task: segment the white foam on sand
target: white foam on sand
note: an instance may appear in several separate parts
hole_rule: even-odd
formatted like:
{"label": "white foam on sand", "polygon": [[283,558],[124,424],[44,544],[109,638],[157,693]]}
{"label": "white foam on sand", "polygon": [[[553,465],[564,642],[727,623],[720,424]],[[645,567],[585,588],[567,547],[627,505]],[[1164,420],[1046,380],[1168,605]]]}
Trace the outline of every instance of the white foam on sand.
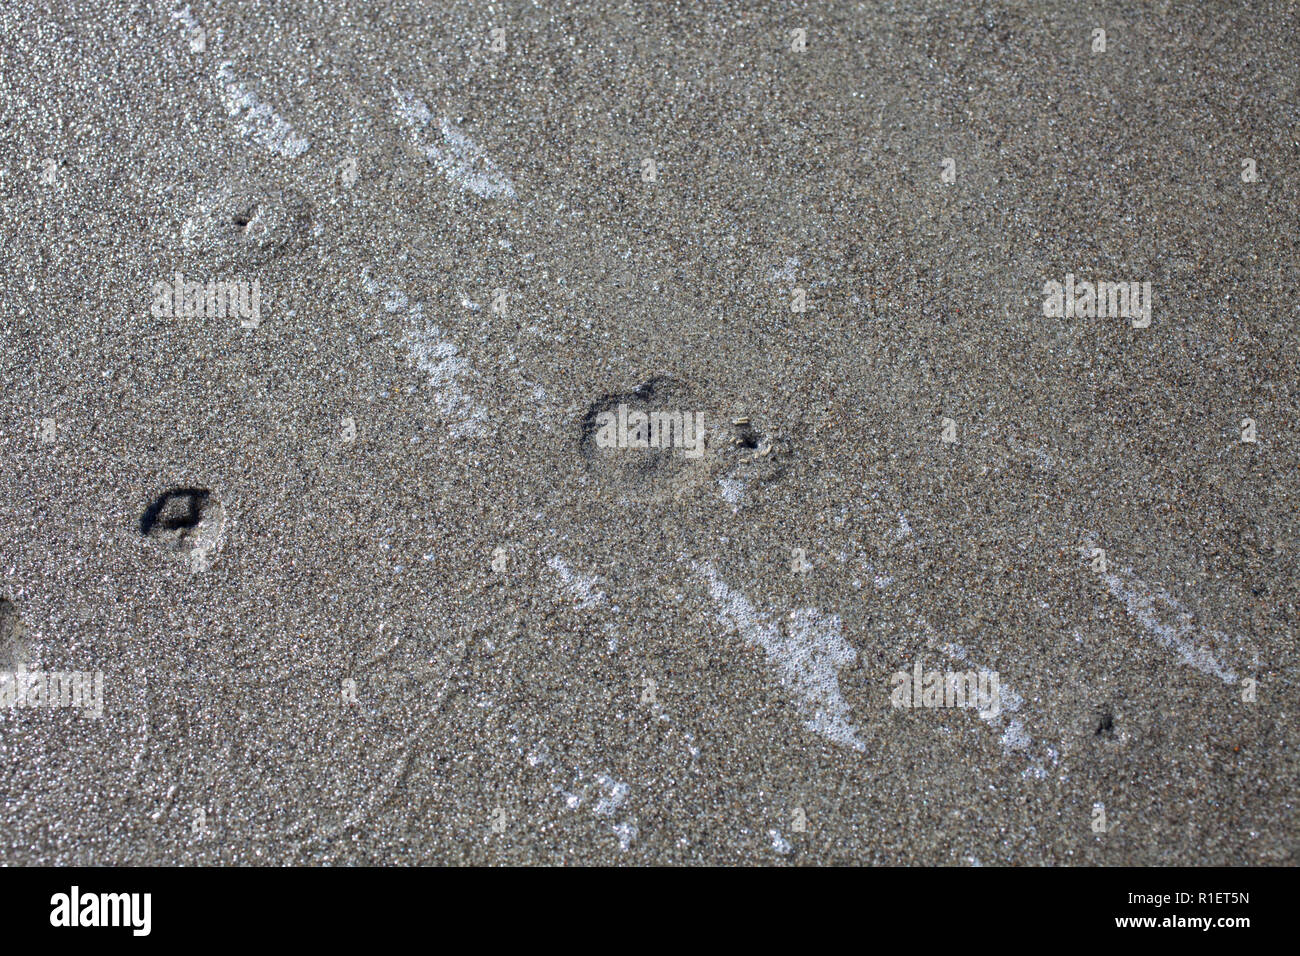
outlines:
{"label": "white foam on sand", "polygon": [[718,478],[718,484],[721,489],[722,498],[734,508],[739,506],[743,499],[745,492],[745,484],[743,480],[727,478]]}
{"label": "white foam on sand", "polygon": [[241,135],[256,142],[275,154],[288,158],[297,158],[309,149],[309,142],[297,133],[271,106],[260,99],[256,92],[235,78],[230,60],[221,64],[216,76],[217,83],[228,114],[237,118]]}
{"label": "white foam on sand", "polygon": [[794,257],[787,257],[782,268],[772,267],[768,269],[767,281],[774,284],[779,283],[790,285],[796,281],[797,271],[800,266],[800,261]]}
{"label": "white foam on sand", "polygon": [[483,434],[488,418],[488,412],[466,393],[461,383],[475,373],[469,362],[459,355],[459,348],[447,338],[439,326],[425,320],[423,303],[412,303],[396,286],[385,286],[373,280],[368,271],[362,274],[365,291],[371,295],[386,293],[384,307],[387,312],[405,314],[408,323],[402,341],[412,362],[428,376],[427,385],[432,389],[438,409],[448,421],[450,434],[456,438]]}
{"label": "white foam on sand", "polygon": [[[215,76],[216,86],[229,116],[238,118],[238,127],[242,136],[252,140],[275,154],[288,158],[297,158],[309,149],[309,141],[296,132],[292,126],[251,88],[235,77],[232,61],[222,61]],[[170,17],[185,29],[191,53],[197,54],[207,51],[209,44],[207,31],[187,4],[170,11]],[[222,35],[219,29],[212,36],[213,42]]]}
{"label": "white foam on sand", "polygon": [[[978,716],[996,731],[1001,730],[1000,743],[1005,753],[1018,755],[1029,758],[1036,747],[1021,718],[1015,715],[1023,705],[1023,698],[1011,687],[1004,682],[999,674],[997,713],[978,711]],[[921,615],[913,613],[911,617],[926,636],[929,644],[935,646],[951,660],[968,665],[974,670],[997,671],[993,668],[977,666],[972,660],[966,648],[960,644],[940,641],[936,632]],[[1041,779],[1047,776],[1047,770],[1042,761],[1031,761],[1023,774]],[[1046,751],[1046,758],[1054,766],[1057,762],[1057,752],[1049,747]]]}
{"label": "white foam on sand", "polygon": [[850,707],[843,697],[838,680],[838,670],[856,661],[856,651],[844,640],[839,616],[823,614],[813,607],[791,612],[785,625],[774,623],[768,615],[757,610],[745,596],[729,587],[710,564],[693,563],[692,568],[707,581],[713,599],[720,607],[719,618],[723,623],[736,629],[747,643],[761,647],[777,670],[782,684],[795,694],[807,728],[841,745],[859,751],[866,749],[849,719]]}
{"label": "white foam on sand", "polygon": [[[1161,588],[1150,585],[1135,574],[1131,568],[1124,568],[1116,572],[1109,572],[1099,575],[1109,592],[1123,602],[1129,615],[1137,620],[1146,632],[1160,644],[1174,653],[1186,664],[1205,674],[1216,677],[1228,684],[1236,683],[1237,674],[1205,646],[1209,644],[1220,646],[1226,643],[1239,643],[1220,631],[1194,626],[1192,613],[1181,603]],[[1079,549],[1085,557],[1090,555],[1094,544],[1089,544]]]}
{"label": "white foam on sand", "polygon": [[787,855],[791,850],[791,844],[781,834],[777,829],[770,829],[768,832],[769,837],[772,841],[772,847],[775,852],[782,855]]}
{"label": "white foam on sand", "polygon": [[597,781],[602,790],[602,792],[593,808],[594,813],[601,816],[609,816],[614,814],[626,800],[630,792],[630,787],[627,783],[618,781],[606,774],[598,774]]}
{"label": "white foam on sand", "polygon": [[191,52],[197,53],[206,49],[206,35],[202,25],[192,13],[188,4],[172,10],[170,14],[172,20],[180,23],[188,32],[188,38]]}
{"label": "white foam on sand", "polygon": [[[626,852],[639,832],[635,817],[624,810],[624,806],[632,792],[631,785],[602,772],[595,774],[595,803],[588,808],[593,815],[613,821],[620,817],[624,818],[610,823],[610,829],[619,842],[620,850]],[[570,771],[551,758],[545,743],[526,755],[529,766],[545,773],[550,780],[551,792],[562,799],[566,808],[575,811],[590,803],[589,798],[592,787],[584,782],[587,776],[580,767]]]}
{"label": "white foam on sand", "polygon": [[[999,673],[999,694],[997,711],[977,711],[979,717],[995,732],[1000,732],[999,742],[1005,753],[1030,759],[1023,775],[1041,779],[1047,776],[1046,762],[1057,765],[1058,753],[1051,747],[1044,748],[1044,759],[1034,760],[1032,755],[1037,748],[1022,719],[1017,715],[1024,703],[1022,696],[1004,682]],[[904,611],[907,616],[926,638],[927,645],[933,647],[953,661],[967,665],[973,669],[991,671],[995,669],[975,665],[967,648],[954,642],[942,640],[926,618],[905,604]],[[871,562],[863,561],[864,568],[873,578],[876,587],[882,591],[891,588],[894,582],[890,575],[877,573]],[[906,519],[900,515],[900,521],[906,525]]]}
{"label": "white foam on sand", "polygon": [[426,104],[408,92],[395,90],[396,112],[409,128],[411,141],[446,177],[459,186],[485,199],[517,199],[515,189],[507,177],[468,136],[459,130],[445,117],[439,119],[433,131],[429,130],[435,118]]}
{"label": "white foam on sand", "polygon": [[548,559],[548,564],[558,575],[565,589],[574,599],[579,609],[589,609],[605,603],[606,597],[603,591],[598,590],[597,582],[595,578],[585,576],[573,571],[563,559],[557,555]]}

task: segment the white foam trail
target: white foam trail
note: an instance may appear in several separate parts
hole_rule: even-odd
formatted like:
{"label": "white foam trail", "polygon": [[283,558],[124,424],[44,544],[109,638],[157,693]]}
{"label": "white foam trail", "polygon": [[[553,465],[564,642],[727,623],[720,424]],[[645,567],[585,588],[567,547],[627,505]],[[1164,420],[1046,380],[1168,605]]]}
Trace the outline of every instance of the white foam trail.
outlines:
{"label": "white foam trail", "polygon": [[[1012,688],[1006,684],[999,672],[999,707],[997,713],[978,711],[978,716],[996,732],[1001,731],[999,741],[1006,754],[1028,757],[1035,748],[1035,744],[1025,727],[1023,720],[1015,716],[1023,704],[1023,698]],[[927,644],[936,648],[952,660],[977,670],[993,671],[992,668],[973,666],[968,649],[953,642],[943,641],[925,618],[904,604],[905,613],[926,637]],[[893,585],[893,579],[885,574],[878,574],[870,562],[863,561],[864,568],[873,578],[876,587],[884,591]],[[1039,778],[1046,777],[1047,771],[1041,762],[1030,762],[1023,775]],[[1046,751],[1047,760],[1056,765],[1058,754],[1050,746]]]}
{"label": "white foam trail", "polygon": [[791,845],[781,834],[777,829],[769,829],[768,834],[772,842],[772,849],[779,854],[784,855],[788,854],[791,850]]}
{"label": "white foam trail", "polygon": [[473,376],[473,370],[468,361],[459,355],[459,347],[445,337],[441,329],[425,321],[423,303],[412,303],[396,286],[384,286],[372,279],[367,271],[363,274],[364,290],[370,294],[387,293],[383,308],[390,313],[404,313],[408,319],[408,325],[402,342],[411,361],[428,376],[427,383],[432,389],[439,411],[450,421],[449,430],[452,436],[458,438],[482,434],[488,420],[488,412],[463,391],[461,380]]}
{"label": "white foam trail", "polygon": [[608,790],[608,794],[601,794],[593,810],[596,815],[607,816],[613,815],[626,800],[631,791],[628,784],[614,779],[606,774],[597,775],[597,780],[601,787]]}
{"label": "white foam trail", "polygon": [[203,52],[206,48],[206,35],[201,24],[192,13],[188,4],[171,11],[170,15],[172,20],[179,22],[188,31],[191,52]]}
{"label": "white foam trail", "polygon": [[606,603],[606,597],[603,591],[598,590],[596,579],[579,574],[573,571],[559,555],[550,558],[547,563],[559,576],[564,587],[577,602],[579,609],[589,609]]}
{"label": "white foam trail", "polygon": [[738,507],[744,497],[746,486],[743,480],[727,478],[718,478],[722,499],[734,507]]}
{"label": "white foam trail", "polygon": [[[238,125],[241,135],[250,138],[273,153],[288,158],[295,158],[307,151],[310,143],[268,104],[262,101],[254,90],[237,80],[234,74],[231,61],[222,61],[214,77],[224,105],[230,117],[239,117]],[[170,12],[170,18],[186,29],[191,53],[202,53],[208,50],[208,33],[187,4]],[[222,35],[219,29],[214,36],[214,40]]]}
{"label": "white foam trail", "polygon": [[394,90],[394,95],[397,101],[396,113],[408,126],[412,142],[449,180],[485,199],[517,199],[515,189],[508,179],[471,139],[455,127],[444,117],[439,120],[433,141],[426,141],[424,134],[434,118],[426,104],[408,92]]}
{"label": "white foam trail", "polygon": [[782,268],[772,267],[768,270],[767,282],[774,283],[793,284],[796,280],[800,262],[796,257],[787,257]]}
{"label": "white foam trail", "polygon": [[707,580],[712,597],[721,607],[719,617],[725,624],[735,627],[747,643],[760,646],[777,669],[782,683],[796,694],[807,728],[841,745],[861,752],[866,749],[848,718],[850,709],[841,692],[838,681],[838,670],[856,661],[856,651],[843,639],[839,616],[824,615],[813,607],[790,613],[788,626],[773,623],[767,615],[756,610],[745,596],[729,587],[710,564],[692,563],[693,570]]}
{"label": "white foam trail", "polygon": [[627,821],[614,825],[613,830],[619,841],[621,851],[626,852],[629,848],[632,841],[637,836],[638,832],[637,828],[634,823],[626,822]]}
{"label": "white foam trail", "polygon": [[[596,773],[597,798],[590,810],[594,815],[604,818],[625,817],[610,824],[611,830],[618,840],[621,851],[626,852],[638,833],[635,816],[625,814],[623,807],[632,792],[631,786],[607,773]],[[543,768],[545,773],[553,777],[558,771],[567,787],[551,782],[551,792],[562,798],[566,807],[571,810],[580,810],[587,797],[589,787],[581,784],[585,776],[581,768],[575,768],[571,773],[552,760],[544,743],[540,747],[527,755],[528,764],[534,768]]]}
{"label": "white foam trail", "polygon": [[297,134],[291,125],[259,98],[257,93],[235,79],[230,60],[221,64],[216,77],[223,101],[230,116],[237,117],[241,135],[252,139],[273,153],[288,158],[296,158],[308,150],[309,144],[305,138]]}
{"label": "white foam trail", "polygon": [[[599,590],[597,578],[584,576],[572,571],[564,560],[557,555],[548,560],[548,565],[558,574],[565,589],[576,602],[576,608],[586,610],[606,604],[607,600],[604,592]],[[607,645],[610,651],[616,651],[619,645],[618,628],[612,621],[603,621],[602,626],[607,636]],[[618,608],[614,606],[612,610],[617,612]]]}
{"label": "white foam trail", "polygon": [[[979,717],[997,731],[1001,730],[1000,743],[1006,753],[1028,756],[1035,743],[1028,733],[1022,720],[1015,715],[1023,705],[1023,698],[1012,688],[1005,683],[999,672],[999,685],[998,712],[977,711]],[[909,611],[909,615],[927,637],[927,642],[938,649],[953,661],[965,664],[975,670],[995,671],[995,669],[974,665],[966,647],[952,642],[941,642],[937,634],[925,618]],[[1034,763],[1026,770],[1026,774],[1040,778],[1046,776],[1046,771],[1041,764]],[[1049,747],[1048,756],[1056,764],[1055,753]]]}
{"label": "white foam trail", "polygon": [[[1110,593],[1122,601],[1128,611],[1158,643],[1175,653],[1186,664],[1205,674],[1216,677],[1229,685],[1237,682],[1237,674],[1204,645],[1210,644],[1239,643],[1220,631],[1194,627],[1192,621],[1193,615],[1178,601],[1165,591],[1142,580],[1128,567],[1100,575]],[[1084,556],[1090,555],[1094,545],[1090,544],[1079,549]]]}

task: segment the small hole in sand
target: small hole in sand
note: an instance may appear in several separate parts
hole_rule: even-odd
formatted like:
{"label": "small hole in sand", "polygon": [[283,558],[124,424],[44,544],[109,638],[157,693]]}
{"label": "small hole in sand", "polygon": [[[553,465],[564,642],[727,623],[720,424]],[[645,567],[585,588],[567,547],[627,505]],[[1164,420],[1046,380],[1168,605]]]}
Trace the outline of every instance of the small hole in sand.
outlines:
{"label": "small hole in sand", "polygon": [[211,546],[220,533],[223,521],[223,508],[207,489],[187,487],[167,490],[151,503],[140,519],[140,533],[169,550],[181,552]]}
{"label": "small hole in sand", "polygon": [[257,214],[257,207],[255,204],[243,210],[236,212],[232,218],[233,223],[238,227],[247,231]]}
{"label": "small hole in sand", "polygon": [[1103,736],[1109,738],[1114,738],[1115,734],[1113,712],[1109,705],[1102,705],[1095,713],[1096,720],[1094,730],[1094,736]]}

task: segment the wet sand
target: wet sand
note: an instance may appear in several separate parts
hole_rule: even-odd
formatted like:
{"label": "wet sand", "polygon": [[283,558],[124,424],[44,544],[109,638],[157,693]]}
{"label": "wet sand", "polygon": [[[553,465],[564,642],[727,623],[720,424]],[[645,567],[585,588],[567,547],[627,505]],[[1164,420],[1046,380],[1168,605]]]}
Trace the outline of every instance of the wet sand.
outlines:
{"label": "wet sand", "polygon": [[[1299,33],[1294,5],[1012,3],[973,11],[956,4],[744,4],[711,12],[669,5],[386,4],[98,3],[56,13],[22,0],[0,12],[5,260],[0,292],[0,671],[103,673],[102,717],[47,704],[0,709],[0,863],[1205,864],[1293,865],[1296,852],[1297,501],[1296,158]],[[922,671],[996,673],[998,709],[893,706],[894,676]],[[1044,314],[1045,283],[1150,282],[1151,318]],[[620,447],[598,443],[597,415],[620,409],[703,420],[705,449]]]}

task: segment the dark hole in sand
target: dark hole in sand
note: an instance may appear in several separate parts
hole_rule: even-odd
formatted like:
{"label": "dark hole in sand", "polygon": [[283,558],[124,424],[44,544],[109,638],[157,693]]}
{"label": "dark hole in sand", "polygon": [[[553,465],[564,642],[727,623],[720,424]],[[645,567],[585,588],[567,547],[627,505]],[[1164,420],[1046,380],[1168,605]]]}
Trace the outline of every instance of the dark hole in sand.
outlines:
{"label": "dark hole in sand", "polygon": [[1096,711],[1096,724],[1094,732],[1094,736],[1104,736],[1110,738],[1115,737],[1113,712],[1108,705],[1104,705]]}
{"label": "dark hole in sand", "polygon": [[198,527],[203,517],[203,512],[211,496],[206,488],[174,488],[158,496],[140,518],[140,533],[147,537],[162,537],[171,538],[181,536],[185,532]]}
{"label": "dark hole in sand", "polygon": [[276,189],[259,182],[229,181],[199,196],[195,209],[185,228],[185,242],[187,247],[203,255],[215,257],[215,261],[254,264],[282,254],[308,240],[311,233],[312,210],[310,204],[296,192]]}
{"label": "dark hole in sand", "polygon": [[736,445],[742,449],[751,450],[758,448],[759,442],[759,435],[750,424],[739,426],[735,426],[737,431],[736,438]]}
{"label": "dark hole in sand", "polygon": [[257,210],[257,206],[253,205],[243,210],[235,213],[233,217],[233,223],[242,229],[247,229],[250,224],[256,216]]}

